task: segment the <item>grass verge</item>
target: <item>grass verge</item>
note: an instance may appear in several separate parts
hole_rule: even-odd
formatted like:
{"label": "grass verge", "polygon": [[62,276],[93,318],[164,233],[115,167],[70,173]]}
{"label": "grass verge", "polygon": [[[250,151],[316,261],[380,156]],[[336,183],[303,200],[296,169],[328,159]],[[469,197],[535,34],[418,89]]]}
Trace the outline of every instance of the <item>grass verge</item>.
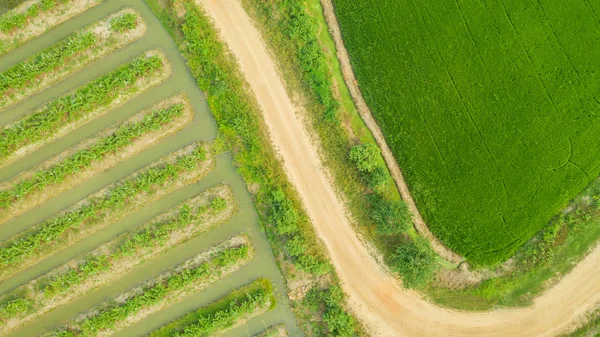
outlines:
{"label": "grass verge", "polygon": [[17,7],[5,13],[0,16],[0,56],[9,52],[67,20],[107,0],[37,0],[35,1],[28,1]]}
{"label": "grass verge", "polygon": [[[362,334],[360,326],[356,320],[344,310],[344,296],[329,296],[341,294],[335,274],[330,264],[295,191],[287,179],[271,142],[259,108],[248,87],[233,56],[227,51],[207,17],[192,1],[176,0],[161,1],[146,0],[176,42],[200,88],[205,92],[209,106],[218,124],[219,134],[216,143],[222,150],[230,149],[240,173],[249,187],[263,227],[271,244],[280,268],[287,281],[288,294],[301,327],[309,336],[324,336],[328,334]],[[309,300],[303,301],[306,287],[321,290]]]}
{"label": "grass verge", "polygon": [[258,279],[250,284],[241,288],[235,290],[226,296],[207,306],[190,313],[179,319],[150,334],[149,337],[162,337],[173,336],[182,337],[193,336],[197,337],[212,336],[220,336],[227,330],[242,324],[251,318],[269,310],[275,306],[275,299],[270,281],[266,279]]}
{"label": "grass verge", "polygon": [[141,285],[106,302],[82,315],[73,322],[58,330],[44,335],[50,337],[101,336],[110,335],[134,323],[179,301],[189,294],[205,288],[211,284],[232,273],[252,258],[253,251],[246,236],[237,236],[223,243],[186,261],[173,269]]}
{"label": "grass verge", "polygon": [[[64,79],[94,61],[140,38],[146,30],[146,25],[133,9],[126,8],[94,24],[64,38],[52,46],[4,71],[0,76],[0,111],[8,108],[26,98]],[[134,15],[134,24],[128,29],[116,31],[113,27],[112,21]]]}
{"label": "grass verge", "polygon": [[151,259],[188,240],[228,220],[237,210],[235,199],[227,186],[222,185],[210,189],[158,216],[139,227],[122,234],[81,257],[68,262],[38,278],[0,297],[0,333],[6,333],[53,309],[117,279],[144,261]]}
{"label": "grass verge", "polygon": [[55,196],[112,167],[153,145],[162,139],[180,130],[193,120],[193,111],[191,106],[184,95],[178,95],[160,102],[150,109],[139,113],[117,126],[112,127],[45,162],[35,169],[23,173],[7,182],[0,185],[0,224],[15,217]]}
{"label": "grass verge", "polygon": [[170,67],[166,58],[160,51],[152,50],[113,71],[75,90],[71,93],[54,100],[26,116],[0,130],[0,136],[3,140],[0,144],[0,167],[4,166],[18,158],[32,152],[46,143],[61,137],[78,127],[103,114],[165,80],[170,75]]}
{"label": "grass verge", "polygon": [[215,164],[212,156],[208,155],[207,146],[200,143],[195,143],[162,158],[156,162],[117,182],[93,194],[54,217],[10,238],[0,246],[0,279],[3,279],[63,249],[113,222],[127,214],[137,210],[169,193],[199,180],[212,170]]}

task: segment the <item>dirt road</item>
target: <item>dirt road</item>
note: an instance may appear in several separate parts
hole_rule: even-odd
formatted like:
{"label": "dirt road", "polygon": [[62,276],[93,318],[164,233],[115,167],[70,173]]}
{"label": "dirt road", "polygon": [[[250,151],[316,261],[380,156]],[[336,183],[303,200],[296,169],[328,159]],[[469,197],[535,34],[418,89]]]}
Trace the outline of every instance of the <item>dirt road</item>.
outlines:
{"label": "dirt road", "polygon": [[273,141],[279,151],[289,178],[297,189],[317,232],[324,242],[338,273],[353,310],[377,336],[502,336],[554,336],[595,306],[600,300],[600,249],[597,249],[552,289],[537,299],[532,308],[501,310],[482,313],[457,312],[440,308],[420,298],[416,293],[401,289],[394,278],[389,275],[378,265],[358,239],[345,215],[345,209],[328,180],[314,145],[310,143],[308,132],[298,116],[290,98],[262,41],[258,32],[237,0],[196,0],[212,17],[224,40],[237,58],[245,75],[261,106]]}

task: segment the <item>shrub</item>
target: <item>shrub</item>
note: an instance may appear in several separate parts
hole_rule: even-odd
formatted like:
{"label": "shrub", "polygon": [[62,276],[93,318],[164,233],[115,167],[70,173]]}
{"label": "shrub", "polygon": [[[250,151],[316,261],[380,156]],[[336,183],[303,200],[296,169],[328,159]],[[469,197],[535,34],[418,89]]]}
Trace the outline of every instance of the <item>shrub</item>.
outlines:
{"label": "shrub", "polygon": [[280,234],[287,234],[297,232],[298,228],[297,224],[299,219],[299,216],[297,212],[294,208],[290,200],[286,196],[282,190],[278,189],[279,190],[272,191],[270,197],[270,205],[271,205],[269,218],[269,222],[273,223]]}
{"label": "shrub", "polygon": [[408,288],[417,288],[422,287],[432,280],[434,275],[436,266],[435,259],[435,254],[431,249],[425,239],[419,237],[416,241],[406,241],[399,245],[391,258],[392,269],[397,272],[402,276],[404,286]]}
{"label": "shrub", "polygon": [[375,223],[377,233],[381,235],[395,235],[406,231],[411,226],[412,216],[407,206],[402,200],[394,201],[387,199],[382,195],[377,192],[369,197],[372,209],[370,213],[371,218]]}
{"label": "shrub", "polygon": [[355,163],[359,171],[364,172],[372,172],[378,167],[379,163],[378,158],[380,154],[379,148],[373,143],[365,143],[363,144],[357,145],[351,148],[349,154],[351,161]]}

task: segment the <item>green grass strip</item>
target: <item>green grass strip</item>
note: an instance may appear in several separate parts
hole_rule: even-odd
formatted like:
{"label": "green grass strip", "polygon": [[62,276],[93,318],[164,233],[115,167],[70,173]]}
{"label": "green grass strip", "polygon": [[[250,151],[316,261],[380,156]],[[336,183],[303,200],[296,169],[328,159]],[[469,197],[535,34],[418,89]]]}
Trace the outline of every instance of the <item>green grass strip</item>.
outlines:
{"label": "green grass strip", "polygon": [[228,220],[237,210],[235,199],[227,186],[222,185],[210,189],[191,199],[152,219],[142,226],[129,231],[104,244],[83,257],[68,262],[14,290],[0,298],[0,333],[6,333],[41,315],[83,295],[118,278],[146,260],[153,258],[190,239]]}
{"label": "green grass strip", "polygon": [[[0,74],[0,110],[6,109],[27,97],[63,79],[103,56],[141,37],[145,31],[145,24],[132,9],[124,9],[98,22],[64,38],[48,48],[11,67]],[[111,30],[107,28],[114,20],[126,19],[128,20],[128,24],[118,31]],[[140,29],[136,29],[139,25]]]}
{"label": "green grass strip", "polygon": [[94,6],[107,0],[40,0],[27,7],[22,5],[1,15],[0,18],[0,55],[7,53],[22,45],[27,41],[36,37],[67,20]]}
{"label": "green grass strip", "polygon": [[[126,154],[125,149],[132,147],[145,147],[136,143],[146,141],[147,135],[160,130],[162,136],[173,133],[184,125],[173,125],[175,121],[180,121],[184,115],[186,108],[185,103],[174,103],[169,106],[151,111],[146,113],[142,112],[140,116],[135,116],[87,146],[80,149],[49,166],[34,171],[22,178],[18,178],[17,182],[4,189],[0,189],[0,224],[6,218],[15,216],[43,201],[37,195],[43,192],[44,196],[50,197],[62,191],[61,185],[73,177],[94,168],[101,168],[103,161],[118,154]],[[123,160],[128,156],[122,156]]]}
{"label": "green grass strip", "polygon": [[72,93],[57,99],[47,104],[37,111],[10,125],[0,130],[0,161],[5,160],[21,148],[27,145],[41,141],[51,139],[65,126],[80,122],[91,115],[95,110],[109,105],[122,96],[139,92],[143,85],[140,80],[145,79],[150,80],[154,77],[158,77],[166,66],[166,60],[159,54],[150,55],[150,52],[118,68],[112,72],[97,79],[77,89]]}
{"label": "green grass strip", "polygon": [[61,40],[51,47],[12,67],[0,74],[0,94],[5,95],[10,90],[15,90],[20,89],[31,83],[31,81],[41,74],[49,71],[65,64],[66,61],[75,55],[84,51],[97,44],[97,36],[91,32],[87,31],[86,32],[76,33],[69,36]]}
{"label": "green grass strip", "polygon": [[[135,322],[180,300],[189,293],[202,289],[225,276],[238,269],[240,265],[248,261],[251,257],[252,252],[246,237],[236,237],[219,246],[188,260],[170,272],[164,274],[102,305],[90,315],[84,315],[82,319],[73,323],[58,331],[51,332],[47,336],[59,337],[92,336],[105,335],[121,329]],[[235,241],[243,241],[243,243],[233,246]],[[142,310],[144,314],[138,315]]]}
{"label": "green grass strip", "polygon": [[23,28],[27,22],[27,21],[53,9],[55,9],[60,3],[65,4],[73,1],[71,0],[41,0],[27,8],[24,12],[18,13],[10,12],[0,16],[0,32],[9,32],[18,28]]}
{"label": "green grass strip", "polygon": [[269,280],[261,278],[244,287],[235,290],[226,296],[207,306],[194,311],[179,319],[157,330],[149,335],[151,337],[182,337],[193,336],[197,337],[210,336],[219,336],[227,330],[232,328],[245,322],[251,318],[267,311],[274,307],[275,303],[275,298],[272,291],[272,286]]}
{"label": "green grass strip", "polygon": [[19,234],[9,240],[0,247],[0,278],[4,278],[40,260],[73,243],[116,220],[124,215],[134,211],[163,196],[181,187],[195,182],[208,173],[214,165],[212,158],[207,156],[207,147],[200,143],[196,143],[189,146],[184,149],[166,156],[155,163],[114,184],[92,195],[53,218],[45,221],[29,230]]}

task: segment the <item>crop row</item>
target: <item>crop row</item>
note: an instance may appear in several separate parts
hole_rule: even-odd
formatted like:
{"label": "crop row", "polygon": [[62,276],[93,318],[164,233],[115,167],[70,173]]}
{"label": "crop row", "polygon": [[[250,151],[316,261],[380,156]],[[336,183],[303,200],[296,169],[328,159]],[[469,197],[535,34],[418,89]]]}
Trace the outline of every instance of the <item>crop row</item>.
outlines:
{"label": "crop row", "polygon": [[43,13],[55,8],[60,3],[66,4],[72,0],[42,0],[37,3],[34,3],[23,12],[21,13],[9,13],[4,15],[0,17],[0,31],[6,33],[18,28],[23,28],[27,21]]}
{"label": "crop row", "polygon": [[231,217],[237,209],[234,198],[227,186],[222,185],[206,191],[163,214],[154,218],[144,225],[129,231],[106,243],[81,258],[70,261],[48,273],[6,294],[0,301],[0,331],[5,333],[37,317],[90,291],[116,279],[144,261],[153,258],[186,241],[222,223]]}
{"label": "crop row", "polygon": [[4,54],[13,50],[28,41],[44,33],[54,27],[82,12],[107,0],[80,0],[76,1],[68,0],[39,0],[26,7],[20,6],[0,16],[0,55]]}
{"label": "crop row", "polygon": [[154,332],[149,335],[151,337],[177,337],[200,336],[219,336],[226,330],[241,324],[251,318],[269,310],[275,305],[275,298],[272,291],[272,286],[269,280],[261,278],[244,287],[234,290],[228,295],[207,306],[194,311]]}
{"label": "crop row", "polygon": [[207,147],[200,143],[195,143],[181,150],[164,157],[153,164],[89,196],[85,199],[52,219],[47,220],[29,230],[19,234],[12,238],[0,248],[0,278],[4,278],[36,262],[73,243],[118,219],[126,214],[130,213],[167,194],[197,181],[207,174],[214,167],[214,162],[211,157],[207,156]]}
{"label": "crop row", "polygon": [[[50,47],[4,71],[0,76],[0,110],[10,107],[21,100],[59,81],[105,55],[141,37],[145,30],[145,24],[132,9],[124,9],[92,25],[62,39]],[[106,26],[113,27],[116,19],[118,23],[127,18],[129,24],[118,30],[105,28]],[[135,29],[138,25],[141,29]]]}
{"label": "crop row", "polygon": [[[149,146],[158,139],[175,132],[192,120],[192,109],[182,96],[176,96],[157,105],[155,109],[151,111],[141,112],[120,125],[104,132],[90,141],[84,142],[80,148],[66,156],[59,155],[56,159],[49,160],[48,164],[20,176],[16,178],[4,188],[0,188],[0,224],[14,217],[54,196],[80,181],[85,177],[114,165]],[[167,105],[161,109],[157,107]]]}
{"label": "crop row", "polygon": [[94,309],[90,313],[82,315],[81,319],[69,324],[64,328],[50,333],[46,336],[72,337],[77,336],[94,336],[111,334],[147,316],[179,301],[188,294],[205,288],[209,285],[238,269],[241,264],[245,263],[251,258],[252,250],[248,243],[248,237],[235,237],[207,252],[202,253],[188,260],[171,271],[163,274],[128,292],[120,295]]}
{"label": "crop row", "polygon": [[6,161],[18,150],[28,145],[36,144],[40,146],[41,141],[47,141],[59,137],[70,129],[104,111],[106,107],[120,103],[119,97],[138,94],[149,86],[157,84],[157,78],[163,79],[168,73],[168,67],[164,56],[152,50],[109,73],[77,89],[73,92],[57,99],[47,104],[35,112],[4,128],[0,132],[0,161]]}

